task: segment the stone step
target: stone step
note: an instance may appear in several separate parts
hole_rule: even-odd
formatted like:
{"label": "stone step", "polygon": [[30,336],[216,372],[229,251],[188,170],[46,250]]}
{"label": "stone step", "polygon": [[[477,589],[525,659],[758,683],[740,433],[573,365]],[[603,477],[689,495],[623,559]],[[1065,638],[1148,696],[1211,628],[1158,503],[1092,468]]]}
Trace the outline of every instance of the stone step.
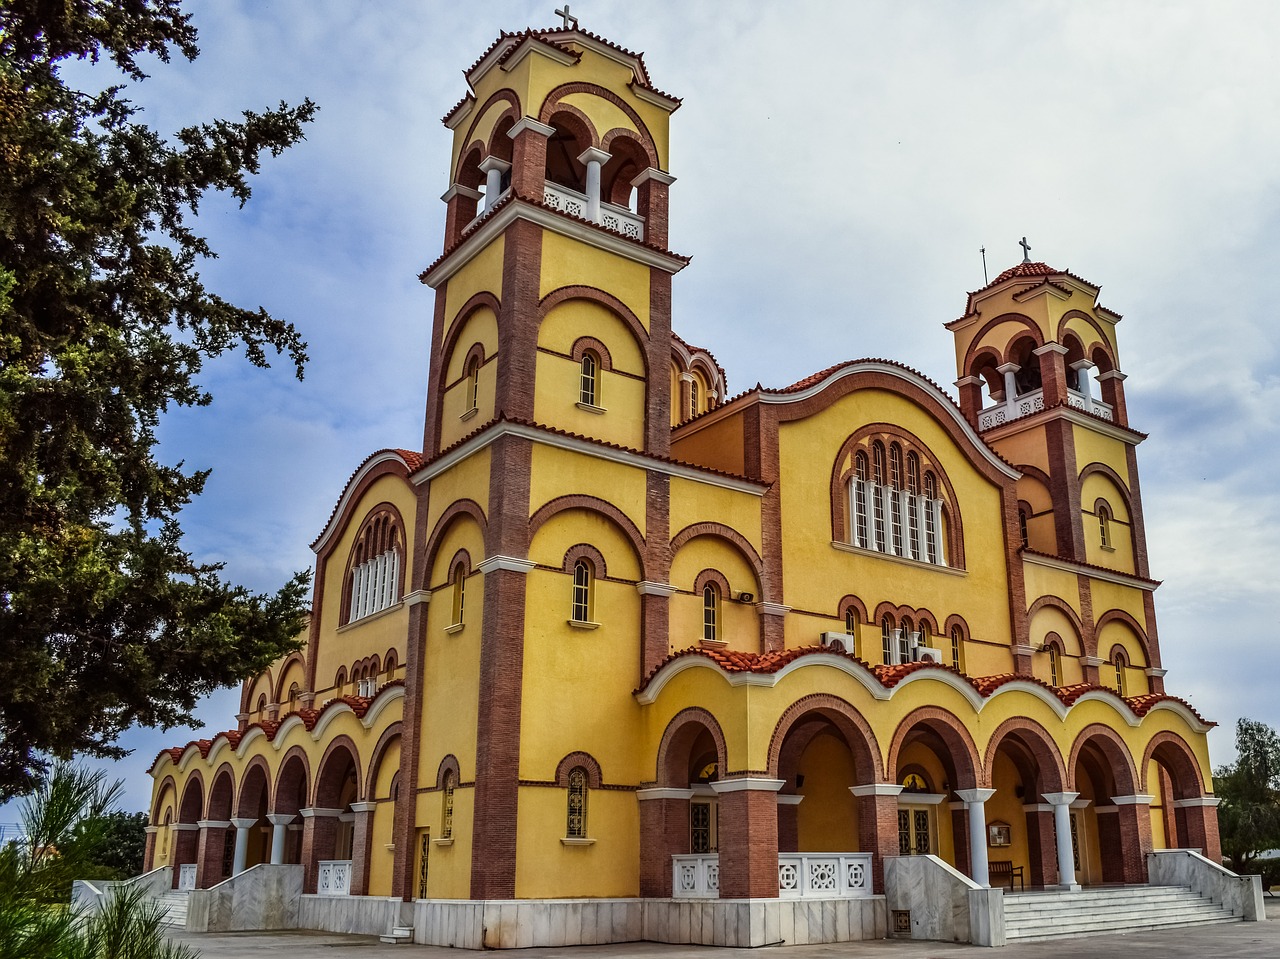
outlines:
{"label": "stone step", "polygon": [[1012,895],[1005,898],[1006,940],[1020,942],[1049,940],[1178,928],[1240,921],[1211,900],[1183,887],[1117,887],[1084,891]]}
{"label": "stone step", "polygon": [[1080,931],[1056,931],[1052,933],[1021,936],[1006,935],[1007,941],[1020,943],[1053,940],[1069,938],[1082,938],[1106,935],[1119,935],[1140,932],[1163,930],[1240,922],[1240,918],[1219,913],[1219,918],[1139,924],[1118,928],[1111,926]]}
{"label": "stone step", "polygon": [[1104,927],[1121,928],[1135,923],[1160,922],[1171,920],[1214,919],[1230,915],[1210,902],[1192,904],[1177,904],[1155,908],[1128,908],[1089,913],[1058,914],[1029,917],[1023,917],[1013,920],[1006,916],[1006,934],[1012,936],[1024,931],[1042,929],[1051,924],[1056,929],[1065,929],[1092,927]]}
{"label": "stone step", "polygon": [[1126,898],[1104,903],[1095,901],[1087,902],[1048,902],[1005,909],[1006,920],[1039,919],[1049,916],[1098,915],[1114,915],[1122,911],[1188,908],[1213,901],[1192,895],[1179,897],[1143,898]]}
{"label": "stone step", "polygon": [[1045,891],[1006,893],[1004,898],[1006,909],[1017,908],[1044,902],[1114,902],[1129,899],[1146,899],[1179,898],[1195,894],[1185,887],[1177,886],[1120,886],[1074,891]]}
{"label": "stone step", "polygon": [[391,933],[380,936],[380,941],[384,943],[393,944],[404,944],[412,942],[413,932],[412,927],[398,926],[392,928]]}

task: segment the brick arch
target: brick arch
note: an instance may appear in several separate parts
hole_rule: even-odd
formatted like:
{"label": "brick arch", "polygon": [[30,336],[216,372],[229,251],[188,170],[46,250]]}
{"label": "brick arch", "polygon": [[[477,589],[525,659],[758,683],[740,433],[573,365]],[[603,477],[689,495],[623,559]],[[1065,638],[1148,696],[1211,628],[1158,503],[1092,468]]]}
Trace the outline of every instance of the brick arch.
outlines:
{"label": "brick arch", "polygon": [[305,806],[311,793],[312,778],[309,757],[300,745],[294,745],[286,752],[279,765],[272,794],[272,812],[284,814],[297,813],[297,809],[281,809],[282,803],[293,802],[295,795],[300,795],[299,807]]}
{"label": "brick arch", "polygon": [[275,703],[282,705],[287,701],[287,690],[283,688],[284,679],[289,673],[289,667],[296,662],[301,667],[304,680],[305,680],[307,671],[305,658],[300,651],[294,651],[285,657],[285,659],[281,662],[277,676],[275,690]]}
{"label": "brick arch", "polygon": [[858,597],[852,594],[847,594],[842,597],[837,605],[837,616],[843,621],[847,608],[852,607],[856,610],[860,624],[864,626],[870,624],[871,620],[870,621],[865,603]]}
{"label": "brick arch", "polygon": [[571,348],[571,357],[580,364],[587,351],[593,352],[597,358],[600,371],[611,371],[613,367],[611,354],[606,345],[594,336],[582,336],[577,338]]}
{"label": "brick arch", "polygon": [[918,727],[924,727],[938,736],[949,752],[938,756],[945,766],[950,762],[954,769],[953,789],[973,788],[986,778],[976,746],[969,731],[953,713],[935,706],[924,706],[916,709],[903,718],[893,734],[885,767],[886,776],[896,777],[899,757],[909,735]]}
{"label": "brick arch", "polygon": [[246,713],[252,711],[251,697],[253,689],[257,687],[258,680],[264,676],[266,677],[266,686],[269,692],[277,687],[278,681],[273,682],[271,678],[271,667],[267,666],[258,674],[245,680],[242,684],[241,694],[240,713]]}
{"label": "brick arch", "polygon": [[499,299],[490,291],[482,291],[473,295],[458,309],[450,323],[439,352],[440,362],[440,376],[444,376],[454,350],[470,315],[483,307],[487,307],[497,316],[501,315],[501,304]]}
{"label": "brick arch", "polygon": [[400,568],[394,591],[396,603],[403,598],[409,570],[407,528],[400,510],[390,501],[382,501],[369,509],[356,531],[343,574],[340,602],[339,620],[342,625],[351,621],[352,594],[356,567],[390,550],[398,551],[400,558]]}
{"label": "brick arch", "polygon": [[[973,361],[984,352],[995,352],[996,348],[989,344],[979,345],[988,332],[999,325],[1010,322],[1017,322],[1026,328],[1026,335],[1030,335],[1036,342],[1037,348],[1044,345],[1043,333],[1031,318],[1019,313],[1005,313],[993,318],[981,327],[974,336],[964,358],[963,369],[966,376],[973,374]],[[1011,336],[1005,345],[1006,349],[1017,341],[1023,338],[1024,334],[1020,333]],[[1001,363],[1010,361],[1007,354],[998,354]]]}
{"label": "brick arch", "polygon": [[396,721],[387,727],[382,733],[372,751],[366,776],[366,785],[364,795],[372,799],[376,797],[376,780],[385,754],[394,739],[401,736],[402,730],[402,721]]}
{"label": "brick arch", "polygon": [[[178,821],[184,823],[194,823],[204,818],[206,789],[200,769],[192,769],[188,776],[181,791],[181,796],[177,807]],[[195,816],[188,820],[187,816]]]}
{"label": "brick arch", "polygon": [[650,335],[634,312],[616,296],[593,286],[581,285],[570,285],[558,288],[543,296],[539,303],[538,321],[539,325],[553,309],[568,301],[578,299],[596,303],[614,314],[630,332],[634,339],[642,362],[646,379],[649,375],[648,355],[646,344]]}
{"label": "brick arch", "polygon": [[359,751],[352,739],[343,733],[329,742],[320,760],[313,788],[313,807],[336,808],[338,796],[335,792],[335,786],[340,787],[341,783],[335,783],[329,778],[333,763],[341,761],[336,757],[339,752],[347,752],[354,769],[358,801],[365,797],[361,790],[362,781]]}
{"label": "brick arch", "polygon": [[1115,470],[1105,464],[1096,461],[1088,464],[1081,469],[1078,477],[1081,488],[1088,477],[1095,474],[1100,474],[1110,480],[1120,498],[1124,504],[1129,518],[1128,523],[1133,526],[1134,520],[1134,510],[1132,498],[1126,483]]}
{"label": "brick arch", "polygon": [[631,546],[638,566],[645,572],[646,551],[644,538],[632,520],[615,505],[597,497],[579,494],[572,494],[552,499],[535,511],[529,522],[529,536],[530,540],[547,521],[561,512],[572,509],[582,509],[599,514],[609,519],[624,535]]}
{"label": "brick arch", "polygon": [[884,781],[884,773],[879,745],[873,730],[864,717],[849,703],[840,697],[826,693],[814,693],[797,700],[784,711],[773,731],[768,752],[768,774],[776,779],[783,762],[783,754],[788,734],[810,716],[819,715],[838,729],[854,756],[855,767],[870,768],[874,782]]}
{"label": "brick arch", "polygon": [[575,105],[559,102],[549,111],[541,121],[551,125],[557,115],[567,115],[576,123],[580,125],[581,129],[572,132],[583,137],[587,142],[587,146],[598,147],[601,139],[594,122],[584,111]]}
{"label": "brick arch", "polygon": [[561,98],[576,93],[589,93],[600,97],[615,105],[632,121],[636,132],[631,136],[639,135],[639,144],[643,147],[651,167],[658,168],[660,165],[653,137],[647,126],[633,108],[615,93],[597,85],[581,82],[571,82],[558,86],[548,93],[538,113],[538,119],[545,124],[554,113],[570,106],[559,102]]}
{"label": "brick arch", "polygon": [[589,788],[597,789],[601,788],[603,780],[601,767],[597,760],[587,752],[581,751],[575,751],[564,757],[557,766],[555,777],[555,781],[558,786],[567,788],[569,784],[568,777],[573,768],[581,766],[586,770]]}
{"label": "brick arch", "polygon": [[[726,525],[714,522],[693,523],[680,531],[672,538],[670,545],[670,554],[674,557],[683,546],[693,539],[702,536],[710,536],[719,538],[733,545],[752,568],[756,576],[756,588],[762,588],[765,580],[763,563],[759,555],[747,540],[737,531]],[[767,601],[772,597],[761,597]]]}
{"label": "brick arch", "polygon": [[1100,636],[1104,627],[1109,624],[1115,622],[1123,623],[1133,632],[1134,636],[1141,648],[1146,661],[1144,665],[1150,666],[1152,659],[1150,645],[1145,629],[1131,614],[1123,610],[1114,608],[1105,612],[1097,619],[1094,630],[1095,636]]}
{"label": "brick arch", "polygon": [[599,550],[590,544],[580,543],[570,547],[566,552],[561,567],[562,571],[569,574],[573,574],[578,560],[585,559],[592,565],[592,579],[607,578],[607,564],[603,555]]}
{"label": "brick arch", "polygon": [[1178,735],[1169,731],[1162,731],[1155,734],[1145,748],[1141,768],[1143,791],[1152,792],[1152,784],[1146,781],[1151,760],[1156,760],[1169,774],[1176,799],[1196,798],[1205,794],[1205,785],[1198,762],[1188,744]]}
{"label": "brick arch", "polygon": [[460,767],[456,756],[452,754],[447,754],[441,761],[437,769],[436,784],[436,789],[444,789],[445,783],[446,773],[452,772],[454,777],[453,782],[456,787],[461,781]]}
{"label": "brick arch", "polygon": [[[518,120],[523,114],[518,95],[510,89],[502,89],[490,96],[473,114],[473,119],[466,133],[462,139],[464,143],[472,144],[474,133],[477,126],[485,117],[490,107],[499,102],[506,102],[511,105],[499,115],[493,126],[495,132],[503,118],[511,114]],[[460,168],[455,168],[453,172],[453,182],[459,182]],[[459,157],[458,164],[463,163],[468,151],[463,151]],[[483,157],[487,144],[481,143]]]}
{"label": "brick arch", "polygon": [[422,554],[424,558],[422,576],[425,580],[429,576],[442,540],[454,521],[464,515],[472,518],[480,528],[482,538],[487,540],[488,530],[487,518],[483,509],[478,503],[470,499],[461,499],[450,504],[439,517],[426,541]]}
{"label": "brick arch", "polygon": [[237,817],[245,818],[255,814],[259,803],[255,802],[250,809],[250,776],[255,770],[259,772],[261,780],[261,788],[260,792],[262,803],[267,810],[271,809],[271,786],[272,778],[269,767],[264,757],[259,755],[252,758],[245,767],[240,777],[241,786],[235,807]]}
{"label": "brick arch", "polygon": [[847,541],[850,535],[848,485],[854,474],[854,466],[842,470],[841,466],[847,459],[852,464],[858,448],[873,439],[896,441],[909,451],[913,451],[923,460],[920,473],[922,484],[925,473],[931,471],[937,479],[945,517],[946,542],[942,544],[949,565],[953,568],[965,569],[963,521],[960,514],[959,501],[955,490],[939,459],[928,445],[912,432],[895,424],[877,422],[864,425],[849,436],[841,446],[833,461],[831,471],[831,496],[832,538],[838,542]]}
{"label": "brick arch", "polygon": [[984,772],[983,785],[990,788],[993,767],[997,753],[1007,740],[1016,741],[1034,763],[1041,792],[1060,792],[1066,789],[1067,776],[1061,753],[1053,739],[1043,726],[1028,718],[1016,716],[1004,721],[994,732],[988,744],[983,763]]}
{"label": "brick arch", "polygon": [[1116,368],[1114,354],[1109,341],[1102,328],[1094,317],[1085,312],[1075,309],[1066,311],[1059,319],[1055,331],[1055,335],[1061,343],[1068,323],[1071,319],[1080,319],[1093,329],[1097,336],[1097,342],[1088,344],[1081,343],[1081,348],[1084,354],[1084,358],[1092,359],[1094,351],[1100,347],[1106,354],[1112,364],[1112,368]]}
{"label": "brick arch", "polygon": [[172,803],[174,814],[177,814],[179,798],[175,778],[171,774],[165,776],[156,792],[156,797],[153,803],[149,824],[154,825],[162,825],[159,821],[160,812],[164,805],[167,790],[172,796]]}
{"label": "brick arch", "polygon": [[1076,788],[1077,769],[1082,752],[1087,745],[1095,744],[1108,764],[1119,795],[1136,794],[1139,787],[1139,777],[1131,754],[1126,744],[1115,730],[1101,723],[1094,723],[1081,730],[1072,745],[1067,770],[1072,789]]}
{"label": "brick arch", "polygon": [[[687,770],[688,752],[702,730],[708,731],[715,744],[717,755],[718,771],[723,775],[727,769],[727,749],[723,732],[714,715],[704,708],[694,706],[683,709],[672,718],[663,733],[657,753],[657,783],[661,786],[688,787]],[[675,751],[686,749],[684,777],[677,777],[671,766],[677,758]]]}
{"label": "brick arch", "polygon": [[1080,641],[1082,650],[1084,650],[1084,638],[1085,632],[1083,622],[1078,614],[1066,601],[1059,597],[1051,595],[1038,597],[1027,610],[1027,618],[1028,624],[1040,610],[1047,608],[1055,609],[1063,613],[1071,623]]}
{"label": "brick arch", "polygon": [[[235,807],[237,795],[235,774],[230,762],[224,762],[215,772],[212,778],[206,802],[205,818],[223,820],[230,818]],[[214,815],[214,806],[216,801],[221,813],[224,797],[226,815]],[[224,790],[222,785],[225,781],[227,784]]]}

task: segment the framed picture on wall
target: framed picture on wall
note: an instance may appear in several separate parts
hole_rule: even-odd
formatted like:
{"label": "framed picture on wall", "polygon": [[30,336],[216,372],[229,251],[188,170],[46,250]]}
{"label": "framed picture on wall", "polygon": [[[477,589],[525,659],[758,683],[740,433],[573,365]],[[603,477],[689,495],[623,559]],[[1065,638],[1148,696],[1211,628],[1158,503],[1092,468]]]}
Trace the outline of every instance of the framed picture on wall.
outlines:
{"label": "framed picture on wall", "polygon": [[1001,821],[995,821],[990,823],[988,827],[989,833],[989,845],[993,847],[1006,847],[1011,845],[1011,833],[1009,824]]}

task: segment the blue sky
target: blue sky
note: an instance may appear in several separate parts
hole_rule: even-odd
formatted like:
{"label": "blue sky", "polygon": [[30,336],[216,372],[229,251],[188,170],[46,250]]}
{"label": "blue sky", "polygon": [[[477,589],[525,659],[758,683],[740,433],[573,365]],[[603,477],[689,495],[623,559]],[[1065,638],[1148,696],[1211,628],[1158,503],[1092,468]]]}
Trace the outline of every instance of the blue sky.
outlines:
{"label": "blue sky", "polygon": [[[1125,316],[1118,333],[1132,425],[1152,435],[1139,449],[1143,493],[1168,689],[1223,725],[1210,736],[1215,764],[1231,759],[1234,721],[1242,715],[1279,726],[1276,569],[1280,568],[1280,425],[1273,287],[1280,244],[1280,93],[1273,61],[1280,6],[1262,2],[910,2],[688,3],[585,0],[573,7],[583,27],[645,54],[655,85],[685,99],[672,121],[671,247],[694,260],[674,281],[674,329],[718,355],[734,393],[757,383],[784,385],[843,359],[878,355],[909,363],[944,385],[956,379],[951,337],[941,325],[962,313],[966,292],[984,285],[979,247],[986,245],[990,276],[1019,261],[1024,234],[1036,258],[1102,285],[1101,302]],[[244,211],[222,197],[202,204],[199,224],[221,256],[201,269],[211,288],[244,307],[261,306],[299,326],[313,356],[303,383],[230,357],[206,368],[213,407],[171,412],[161,428],[163,458],[213,470],[205,495],[183,513],[189,549],[253,588],[269,591],[311,562],[310,549],[348,475],[370,451],[389,446],[420,448],[432,295],[415,277],[440,252],[450,135],[438,120],[466,90],[461,71],[503,30],[552,25],[554,3],[446,4],[437,0],[202,0],[188,5],[200,30],[201,59],[162,67],[129,92],[160,131],[310,95],[321,109],[304,142],[265,166]],[[205,730],[134,730],[123,741],[136,752],[109,770],[126,780],[126,808],[147,806],[148,768],[158,749],[233,726],[239,693],[226,690],[201,707]]]}

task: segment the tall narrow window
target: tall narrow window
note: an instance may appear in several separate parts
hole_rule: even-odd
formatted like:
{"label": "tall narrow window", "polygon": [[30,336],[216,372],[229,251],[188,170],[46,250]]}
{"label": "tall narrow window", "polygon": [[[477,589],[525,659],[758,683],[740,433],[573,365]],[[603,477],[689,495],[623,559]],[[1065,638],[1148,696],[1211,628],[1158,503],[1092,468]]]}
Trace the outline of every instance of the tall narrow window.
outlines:
{"label": "tall narrow window", "polygon": [[590,563],[584,559],[580,559],[575,563],[573,578],[572,612],[571,617],[574,622],[585,623],[591,622],[593,573]]}
{"label": "tall narrow window", "polygon": [[1019,523],[1020,542],[1022,547],[1026,548],[1029,544],[1028,535],[1028,518],[1026,510],[1020,507],[1018,511]]}
{"label": "tall narrow window", "polygon": [[1050,684],[1056,687],[1061,685],[1061,671],[1060,654],[1058,648],[1054,645],[1049,645],[1048,649],[1050,672]]}
{"label": "tall narrow window", "polygon": [[468,364],[466,373],[467,381],[467,410],[472,411],[478,409],[478,400],[480,361],[478,357],[472,357]]}
{"label": "tall narrow window", "polygon": [[393,606],[400,598],[402,541],[399,519],[388,511],[382,510],[371,515],[360,530],[350,560],[345,622],[353,622]]}
{"label": "tall narrow window", "polygon": [[964,674],[965,670],[964,646],[962,628],[958,625],[953,625],[950,636],[951,640],[951,645],[952,663],[955,668]]}
{"label": "tall narrow window", "polygon": [[901,628],[898,632],[898,655],[897,662],[902,663],[908,663],[912,661],[912,646],[916,637],[912,620],[904,617]]}
{"label": "tall narrow window", "polygon": [[937,498],[937,482],[933,472],[926,472],[924,485],[925,489],[926,504],[925,529],[925,552],[927,561],[934,564],[940,563],[940,554],[938,529],[939,523],[940,503]]}
{"label": "tall narrow window", "polygon": [[719,641],[721,633],[720,626],[720,593],[719,586],[713,582],[709,582],[704,585],[703,592],[704,633],[703,640],[712,642]]}
{"label": "tall narrow window", "polygon": [[865,548],[869,546],[868,516],[868,464],[866,454],[860,450],[855,458],[854,501],[854,544]]}
{"label": "tall narrow window", "polygon": [[1124,654],[1119,649],[1114,653],[1113,662],[1115,673],[1115,684],[1118,695],[1123,698],[1127,696],[1126,679],[1125,671],[1126,663]]}
{"label": "tall narrow window", "polygon": [[931,636],[929,626],[927,622],[921,621],[919,625],[919,645],[923,647],[927,647],[931,646]]}
{"label": "tall narrow window", "polygon": [[695,374],[690,381],[690,410],[691,416],[696,416],[701,412],[700,407],[702,400],[702,393],[700,381]]}
{"label": "tall narrow window", "polygon": [[1109,510],[1105,504],[1100,504],[1097,509],[1097,517],[1099,525],[1100,543],[1104,549],[1108,549],[1112,547],[1110,527],[1110,515]]}
{"label": "tall narrow window", "polygon": [[882,620],[882,651],[883,661],[885,665],[892,665],[894,661],[893,628],[892,621],[887,614]]}
{"label": "tall narrow window", "polygon": [[592,406],[598,406],[598,361],[594,353],[587,351],[582,356],[580,372],[580,402]]}
{"label": "tall narrow window", "polygon": [[442,816],[441,839],[452,839],[454,796],[454,774],[451,769],[445,773],[442,797]]}
{"label": "tall narrow window", "polygon": [[587,839],[587,788],[588,782],[586,770],[581,767],[575,767],[568,774],[567,819],[566,837],[572,839]]}
{"label": "tall narrow window", "polygon": [[451,626],[462,626],[464,619],[465,595],[465,582],[466,576],[464,564],[460,562],[454,566],[452,580]]}
{"label": "tall narrow window", "polygon": [[845,631],[846,635],[857,636],[858,618],[856,607],[850,606],[846,609],[845,616]]}
{"label": "tall narrow window", "polygon": [[898,443],[891,443],[889,450],[890,476],[890,485],[896,489],[902,489],[902,450]]}

